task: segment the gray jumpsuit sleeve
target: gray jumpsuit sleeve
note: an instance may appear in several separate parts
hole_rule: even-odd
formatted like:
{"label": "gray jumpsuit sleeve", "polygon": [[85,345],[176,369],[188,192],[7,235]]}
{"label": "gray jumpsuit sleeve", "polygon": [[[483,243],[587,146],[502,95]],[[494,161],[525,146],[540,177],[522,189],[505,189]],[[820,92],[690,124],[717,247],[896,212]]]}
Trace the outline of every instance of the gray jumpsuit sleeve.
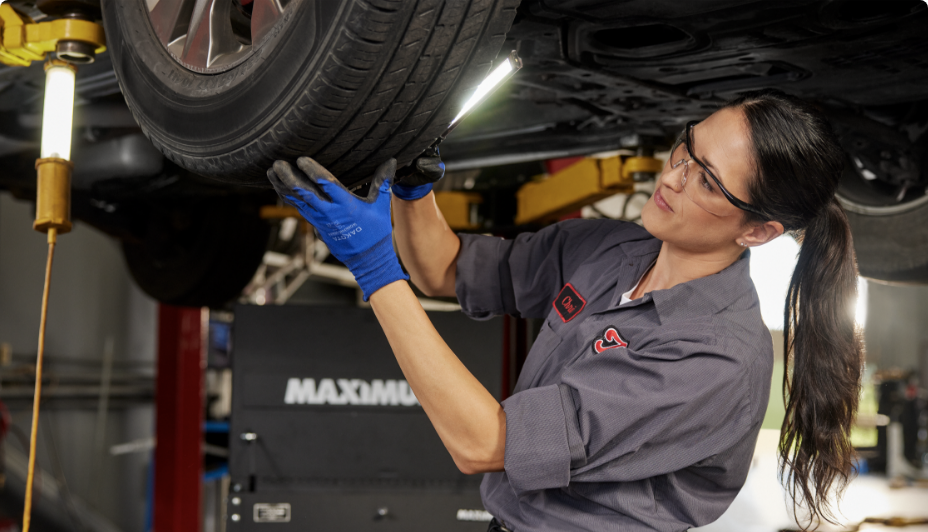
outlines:
{"label": "gray jumpsuit sleeve", "polygon": [[508,314],[525,318],[544,318],[552,308],[551,303],[568,278],[605,236],[618,231],[638,235],[644,231],[636,225],[624,222],[601,223],[597,220],[581,220],[577,219],[551,225],[535,233],[523,233],[511,241],[483,235],[459,234],[462,245],[457,261],[456,292],[464,312],[473,319],[487,319],[496,315]]}

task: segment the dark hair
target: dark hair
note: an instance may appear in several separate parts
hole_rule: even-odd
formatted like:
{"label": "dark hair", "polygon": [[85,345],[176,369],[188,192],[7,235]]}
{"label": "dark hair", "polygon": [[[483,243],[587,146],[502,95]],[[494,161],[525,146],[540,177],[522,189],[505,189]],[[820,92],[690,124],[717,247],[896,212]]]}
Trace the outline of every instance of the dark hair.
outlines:
{"label": "dark hair", "polygon": [[[752,139],[755,173],[749,185],[750,200],[801,243],[798,260],[789,285],[784,315],[784,374],[783,389],[786,407],[779,449],[781,479],[793,501],[794,510],[805,505],[810,513],[810,525],[821,519],[835,523],[827,495],[833,486],[840,497],[853,471],[855,452],[848,438],[858,405],[863,352],[851,307],[857,293],[857,268],[849,222],[835,194],[846,159],[824,114],[809,103],[776,90],[746,92],[724,106],[742,110]],[[745,212],[745,225],[765,221],[760,216]]]}

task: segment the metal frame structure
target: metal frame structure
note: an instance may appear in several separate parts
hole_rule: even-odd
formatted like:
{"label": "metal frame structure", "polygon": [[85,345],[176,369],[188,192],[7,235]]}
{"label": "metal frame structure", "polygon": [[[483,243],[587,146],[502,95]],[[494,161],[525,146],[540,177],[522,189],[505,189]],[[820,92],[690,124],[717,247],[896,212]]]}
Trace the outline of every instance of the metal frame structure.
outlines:
{"label": "metal frame structure", "polygon": [[160,305],[158,313],[158,350],[156,390],[156,438],[154,474],[154,526],[161,530],[200,530],[203,466],[204,381],[208,310]]}

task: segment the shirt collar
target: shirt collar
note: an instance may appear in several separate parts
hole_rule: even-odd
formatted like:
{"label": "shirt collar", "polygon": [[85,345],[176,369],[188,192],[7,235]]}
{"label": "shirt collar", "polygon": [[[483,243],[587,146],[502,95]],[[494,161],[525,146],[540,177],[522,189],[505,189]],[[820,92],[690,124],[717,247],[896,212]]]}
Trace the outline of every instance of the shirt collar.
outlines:
{"label": "shirt collar", "polygon": [[620,245],[621,248],[627,257],[639,257],[650,254],[656,254],[659,252],[662,245],[662,241],[649,235],[648,237],[641,240],[634,240],[625,242]]}
{"label": "shirt collar", "polygon": [[[684,319],[707,314],[714,314],[727,308],[740,299],[753,293],[754,289],[750,274],[750,250],[745,250],[736,261],[718,273],[679,284],[669,289],[650,291],[640,301],[641,305],[652,299],[662,324],[669,319]],[[621,245],[623,250],[636,266],[635,280],[637,281],[659,253],[662,242],[654,237],[647,239],[627,242]],[[637,301],[633,301],[626,306],[634,306]],[[619,298],[623,291],[619,290]]]}
{"label": "shirt collar", "polygon": [[683,283],[666,290],[657,290],[650,293],[662,323],[668,319],[685,319],[699,315],[714,314],[726,309],[740,299],[753,293],[754,289],[749,270],[750,258],[750,250],[745,250],[735,262],[718,273]]}

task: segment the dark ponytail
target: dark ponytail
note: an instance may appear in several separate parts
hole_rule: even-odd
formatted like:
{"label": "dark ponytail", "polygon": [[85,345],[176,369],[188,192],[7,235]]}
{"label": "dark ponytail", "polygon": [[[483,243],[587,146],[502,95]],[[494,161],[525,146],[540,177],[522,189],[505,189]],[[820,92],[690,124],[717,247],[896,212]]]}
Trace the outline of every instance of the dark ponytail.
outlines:
{"label": "dark ponytail", "polygon": [[[834,522],[827,499],[830,487],[835,484],[841,493],[852,470],[854,451],[848,439],[858,405],[862,359],[862,349],[851,310],[857,294],[857,271],[851,235],[846,215],[835,199],[827,204],[803,231],[798,261],[790,283],[785,311],[784,344],[785,371],[783,389],[787,402],[780,447],[780,472],[794,504],[801,499],[810,510],[812,519],[819,518]],[[792,355],[792,375],[789,375],[790,351]]]}
{"label": "dark ponytail", "polygon": [[[828,498],[833,488],[840,497],[853,471],[854,451],[848,439],[858,406],[863,350],[852,311],[857,292],[856,258],[847,217],[834,196],[845,158],[825,117],[808,103],[775,90],[748,92],[725,106],[742,109],[753,141],[755,175],[749,187],[751,202],[765,210],[770,220],[779,221],[802,245],[790,284],[785,307],[783,388],[786,406],[779,450],[781,479],[793,501],[794,509],[805,506],[810,514],[808,524],[797,521],[804,529],[821,520],[835,522]],[[746,213],[745,224],[765,221],[762,217]]]}

